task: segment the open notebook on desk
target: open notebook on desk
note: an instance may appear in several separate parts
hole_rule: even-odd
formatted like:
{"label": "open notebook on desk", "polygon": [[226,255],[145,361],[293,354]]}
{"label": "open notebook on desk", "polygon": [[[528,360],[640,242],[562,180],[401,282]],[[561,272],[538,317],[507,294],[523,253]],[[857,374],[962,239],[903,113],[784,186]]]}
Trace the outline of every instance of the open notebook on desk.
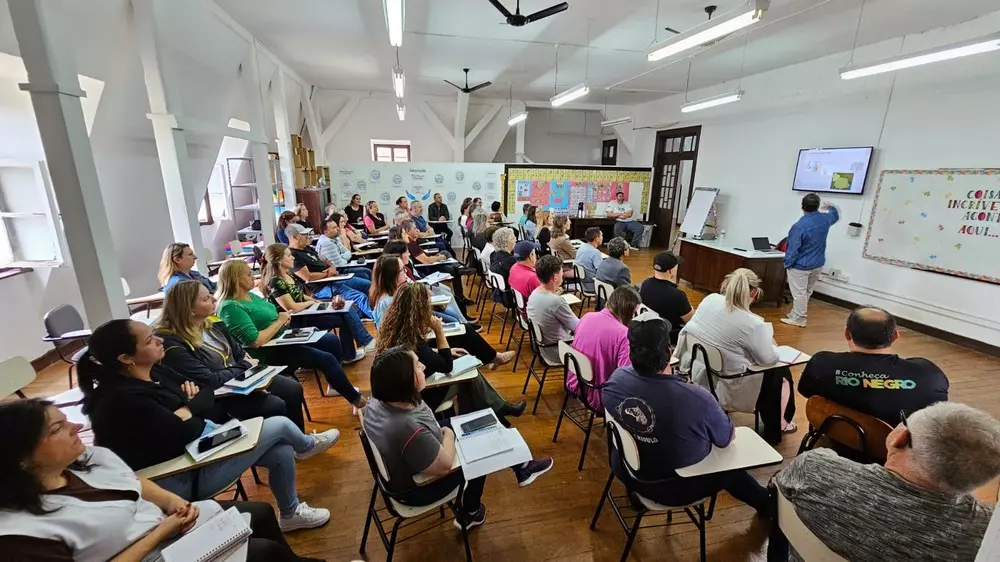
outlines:
{"label": "open notebook on desk", "polygon": [[436,272],[428,275],[418,281],[418,282],[430,285],[432,285],[453,279],[452,275],[446,273],[440,272]]}
{"label": "open notebook on desk", "polygon": [[164,562],[241,562],[246,560],[246,543],[252,532],[250,525],[250,514],[240,514],[235,507],[231,507],[191,531],[162,550],[161,555]]}
{"label": "open notebook on desk", "polygon": [[[464,476],[468,480],[502,470],[531,460],[531,453],[524,439],[516,429],[502,427],[492,409],[486,409],[475,412],[451,417],[451,424],[456,436],[456,445]],[[462,428],[463,424],[484,416],[493,416],[495,423],[491,427],[477,431],[465,432]]]}

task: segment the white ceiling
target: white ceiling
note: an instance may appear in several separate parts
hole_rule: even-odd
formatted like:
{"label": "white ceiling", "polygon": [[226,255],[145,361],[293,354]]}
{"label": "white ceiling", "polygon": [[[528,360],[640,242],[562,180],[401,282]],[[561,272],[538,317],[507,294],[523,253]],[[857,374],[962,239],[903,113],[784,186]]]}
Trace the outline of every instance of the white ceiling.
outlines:
{"label": "white ceiling", "polygon": [[[688,76],[688,59],[647,62],[646,53],[656,33],[659,41],[669,36],[664,26],[683,31],[704,21],[704,5],[719,4],[719,14],[742,4],[743,0],[658,0],[626,0],[569,0],[570,10],[520,29],[500,24],[502,17],[486,0],[408,0],[401,62],[406,71],[408,94],[444,95],[455,91],[441,80],[462,81],[462,67],[472,68],[470,84],[492,79],[494,85],[473,95],[498,98],[507,97],[510,82],[516,99],[545,100],[554,95],[556,50],[558,44],[558,85],[560,90],[580,82],[588,74],[593,87],[587,102],[622,104],[640,103],[684,91]],[[395,61],[395,51],[389,46],[381,0],[215,0],[308,81],[322,88],[391,91],[390,70]],[[862,4],[861,0],[773,0],[764,20],[744,35],[733,35],[694,57],[689,81],[692,89],[738,79],[742,73],[752,74],[851,49]],[[858,38],[859,46],[957,23],[997,10],[997,0],[866,0]],[[535,12],[560,0],[522,0],[521,13]],[[587,66],[588,20],[591,28],[589,71]],[[512,10],[515,0],[503,0]]]}

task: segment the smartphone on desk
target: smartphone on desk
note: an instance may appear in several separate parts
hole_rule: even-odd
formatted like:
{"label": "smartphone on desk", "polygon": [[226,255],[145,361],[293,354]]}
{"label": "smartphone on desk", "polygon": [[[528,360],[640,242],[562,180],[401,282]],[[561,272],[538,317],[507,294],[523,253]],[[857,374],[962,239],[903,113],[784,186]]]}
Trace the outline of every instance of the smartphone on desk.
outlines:
{"label": "smartphone on desk", "polygon": [[322,303],[319,303],[316,309],[316,310],[321,311],[327,310],[328,306],[329,308],[329,303],[325,302],[320,302]]}
{"label": "smartphone on desk", "polygon": [[242,381],[252,377],[269,368],[268,365],[259,364],[239,374],[234,377],[236,381]]}
{"label": "smartphone on desk", "polygon": [[488,414],[461,424],[461,428],[464,434],[466,434],[493,426],[497,423],[497,418],[492,414]]}
{"label": "smartphone on desk", "polygon": [[310,334],[311,332],[309,328],[294,328],[296,329],[289,330],[284,337],[287,338],[297,338],[304,337]]}
{"label": "smartphone on desk", "polygon": [[198,452],[203,453],[230,441],[232,441],[238,438],[242,435],[241,428],[237,427],[220,433],[200,439],[198,443]]}

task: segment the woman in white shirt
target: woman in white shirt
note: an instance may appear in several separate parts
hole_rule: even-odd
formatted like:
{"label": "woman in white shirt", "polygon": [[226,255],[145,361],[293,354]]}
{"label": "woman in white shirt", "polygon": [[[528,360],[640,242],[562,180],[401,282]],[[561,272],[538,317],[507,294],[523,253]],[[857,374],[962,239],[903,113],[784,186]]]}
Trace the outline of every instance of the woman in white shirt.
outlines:
{"label": "woman in white shirt", "polygon": [[792,381],[790,369],[786,367],[769,370],[763,373],[747,373],[750,365],[771,365],[777,363],[779,358],[778,350],[773,338],[773,326],[761,317],[751,312],[749,307],[761,297],[760,278],[749,269],[740,268],[726,276],[718,293],[710,295],[700,303],[693,317],[681,330],[675,354],[681,358],[681,370],[690,373],[696,383],[710,389],[709,378],[701,354],[693,361],[693,344],[700,341],[718,348],[723,356],[723,375],[737,377],[728,379],[714,377],[711,382],[720,403],[727,412],[751,412],[758,411],[764,424],[764,437],[771,443],[780,442],[782,433],[791,433],[797,429],[791,421],[794,415],[794,401],[790,399],[792,395]]}

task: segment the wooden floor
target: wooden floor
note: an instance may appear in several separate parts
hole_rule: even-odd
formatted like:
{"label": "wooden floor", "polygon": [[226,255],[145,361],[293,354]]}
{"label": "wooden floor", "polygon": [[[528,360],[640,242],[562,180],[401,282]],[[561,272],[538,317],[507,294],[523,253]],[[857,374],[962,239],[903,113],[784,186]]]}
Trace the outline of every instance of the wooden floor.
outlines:
{"label": "wooden floor", "polygon": [[[584,435],[571,424],[563,423],[558,444],[551,440],[563,393],[559,378],[549,378],[536,416],[529,411],[537,386],[533,381],[528,389],[529,412],[513,421],[537,457],[553,456],[556,466],[528,488],[519,489],[509,470],[490,477],[486,487],[487,523],[470,534],[473,553],[478,560],[514,561],[539,560],[606,561],[619,559],[625,538],[611,510],[606,505],[595,532],[587,528],[608,475],[607,446],[602,429],[595,432],[583,472],[576,469]],[[299,554],[339,561],[360,559],[385,560],[385,551],[373,529],[367,544],[367,557],[358,553],[372,481],[357,434],[358,422],[342,398],[321,398],[313,380],[303,383],[314,420],[311,429],[340,428],[342,440],[328,452],[298,465],[298,488],[301,501],[332,510],[332,521],[323,528],[289,534],[289,541]],[[896,350],[903,356],[923,356],[937,363],[950,377],[952,400],[981,408],[1000,418],[1000,363],[998,359],[904,329]],[[753,510],[722,493],[707,531],[709,561],[765,560],[767,525],[753,516]],[[780,324],[781,310],[766,306],[755,310],[774,323],[777,341],[810,353],[825,350],[846,351],[843,333],[848,310],[812,300],[808,328],[800,329]],[[698,560],[698,533],[690,522],[641,531],[632,550],[631,560]],[[464,558],[459,533],[450,523],[428,531],[396,547],[396,561],[459,560]],[[526,362],[521,362],[516,373],[507,368],[486,374],[490,381],[509,401],[517,402],[525,379]],[[65,369],[56,365],[45,370],[26,391],[29,396],[50,395],[66,389]],[[787,436],[779,448],[787,463],[794,455],[807,423],[804,418],[804,399],[797,395],[799,433]],[[651,275],[652,250],[636,251],[626,260],[636,283]],[[369,390],[370,357],[346,369],[350,378],[365,392]],[[268,489],[254,486],[251,478],[243,480],[253,498],[272,501]],[[781,466],[753,471],[758,480],[764,484]],[[494,344],[499,337],[499,323],[494,323],[492,334],[483,334]],[[737,425],[752,425],[751,416],[736,416]],[[705,295],[687,288],[693,305]],[[792,369],[797,380],[802,368]]]}

